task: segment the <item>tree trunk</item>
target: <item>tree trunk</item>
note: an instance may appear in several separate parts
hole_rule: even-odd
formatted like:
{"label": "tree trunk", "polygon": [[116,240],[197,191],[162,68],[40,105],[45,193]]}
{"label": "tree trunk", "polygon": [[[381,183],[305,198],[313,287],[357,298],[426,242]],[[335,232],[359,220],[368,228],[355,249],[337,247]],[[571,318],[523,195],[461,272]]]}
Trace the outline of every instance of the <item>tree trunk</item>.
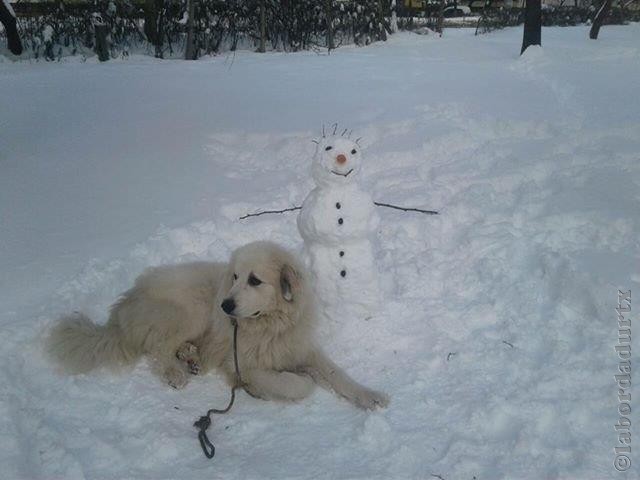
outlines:
{"label": "tree trunk", "polygon": [[589,35],[590,39],[597,39],[598,37],[599,31],[604,21],[608,15],[612,4],[612,0],[604,0],[594,19]]}
{"label": "tree trunk", "polygon": [[327,27],[327,48],[329,51],[335,48],[333,32],[333,19],[332,4],[332,0],[325,0],[325,12]]}
{"label": "tree trunk", "polygon": [[380,33],[380,39],[384,41],[388,40],[387,39],[386,28],[385,26],[384,15],[383,0],[378,0],[378,26]]}
{"label": "tree trunk", "polygon": [[526,0],[523,40],[521,54],[531,45],[541,45],[541,0]]}
{"label": "tree trunk", "polygon": [[266,51],[266,14],[265,10],[266,6],[265,4],[265,0],[261,0],[260,5],[260,41],[259,45],[258,52],[263,53]]}
{"label": "tree trunk", "polygon": [[187,31],[187,36],[185,50],[185,60],[197,60],[197,54],[195,46],[194,24],[195,22],[194,16],[195,14],[195,5],[197,0],[188,0],[188,8]]}
{"label": "tree trunk", "polygon": [[99,61],[103,62],[108,61],[110,57],[108,44],[107,37],[108,33],[108,28],[106,24],[102,23],[98,23],[94,25],[95,35],[95,50],[98,56]]}
{"label": "tree trunk", "polygon": [[157,41],[155,51],[156,58],[163,58],[164,29],[165,12],[164,10],[165,4],[164,0],[156,0],[157,10],[157,19],[156,23]]}
{"label": "tree trunk", "polygon": [[19,55],[23,52],[23,47],[17,30],[15,13],[7,0],[0,0],[0,21],[4,27],[5,32],[7,36],[8,46],[9,50],[15,55]]}
{"label": "tree trunk", "polygon": [[157,13],[155,7],[155,0],[146,0],[144,6],[144,33],[147,39],[151,44],[155,45],[156,41],[157,34],[156,29],[156,25]]}
{"label": "tree trunk", "polygon": [[391,14],[390,29],[392,33],[396,33],[398,31],[397,16],[397,9],[396,0],[391,0],[390,8],[391,10]]}
{"label": "tree trunk", "polygon": [[155,55],[158,59],[163,57],[162,48],[163,44],[164,4],[164,0],[145,0],[145,15],[144,32],[148,40],[155,48]]}
{"label": "tree trunk", "polygon": [[440,0],[438,10],[438,15],[436,23],[436,31],[441,37],[443,33],[444,13],[445,0]]}

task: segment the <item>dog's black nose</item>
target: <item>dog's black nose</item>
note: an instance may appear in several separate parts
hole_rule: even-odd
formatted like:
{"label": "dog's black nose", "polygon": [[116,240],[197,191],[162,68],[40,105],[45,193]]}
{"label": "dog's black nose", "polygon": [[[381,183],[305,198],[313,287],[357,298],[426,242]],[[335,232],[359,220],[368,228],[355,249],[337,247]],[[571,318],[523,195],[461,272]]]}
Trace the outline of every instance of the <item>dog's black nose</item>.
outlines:
{"label": "dog's black nose", "polygon": [[223,301],[221,305],[222,310],[227,314],[232,314],[236,307],[236,306],[235,302],[233,298],[228,298]]}

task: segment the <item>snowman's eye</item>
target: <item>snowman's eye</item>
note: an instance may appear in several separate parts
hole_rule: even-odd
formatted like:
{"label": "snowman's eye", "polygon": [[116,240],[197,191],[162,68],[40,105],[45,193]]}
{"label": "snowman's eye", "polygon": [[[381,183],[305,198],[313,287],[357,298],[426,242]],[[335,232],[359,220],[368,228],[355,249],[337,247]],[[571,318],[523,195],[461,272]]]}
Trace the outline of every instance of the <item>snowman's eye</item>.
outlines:
{"label": "snowman's eye", "polygon": [[354,154],[354,156],[357,152],[354,148],[351,152],[351,154]]}
{"label": "snowman's eye", "polygon": [[332,146],[327,146],[325,149],[325,151],[328,151],[332,149]]}
{"label": "snowman's eye", "polygon": [[233,277],[234,281],[238,279],[238,278],[237,274],[234,273]]}

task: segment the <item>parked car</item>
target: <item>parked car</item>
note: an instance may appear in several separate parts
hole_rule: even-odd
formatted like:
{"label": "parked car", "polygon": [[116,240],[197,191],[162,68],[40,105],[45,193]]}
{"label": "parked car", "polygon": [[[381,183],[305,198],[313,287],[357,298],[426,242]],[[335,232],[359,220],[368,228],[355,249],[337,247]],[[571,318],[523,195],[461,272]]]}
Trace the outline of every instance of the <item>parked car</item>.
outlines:
{"label": "parked car", "polygon": [[461,17],[471,15],[471,10],[468,6],[459,5],[455,6],[449,6],[443,9],[443,16],[446,18],[457,17]]}

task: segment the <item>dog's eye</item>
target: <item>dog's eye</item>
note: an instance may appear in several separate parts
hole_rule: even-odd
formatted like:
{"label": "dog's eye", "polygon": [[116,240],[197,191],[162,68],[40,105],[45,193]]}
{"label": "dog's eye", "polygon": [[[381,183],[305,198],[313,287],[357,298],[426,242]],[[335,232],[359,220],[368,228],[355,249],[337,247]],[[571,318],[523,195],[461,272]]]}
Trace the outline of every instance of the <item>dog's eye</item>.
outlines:
{"label": "dog's eye", "polygon": [[238,278],[237,274],[234,273],[233,277],[234,281],[238,279]]}
{"label": "dog's eye", "polygon": [[325,151],[328,151],[332,149],[332,146],[327,146],[325,149]]}
{"label": "dog's eye", "polygon": [[252,274],[251,274],[248,279],[248,284],[252,286],[257,286],[261,284],[262,283],[264,283],[256,277]]}
{"label": "dog's eye", "polygon": [[356,149],[353,149],[351,152],[351,154],[355,154],[354,155],[357,153]]}

